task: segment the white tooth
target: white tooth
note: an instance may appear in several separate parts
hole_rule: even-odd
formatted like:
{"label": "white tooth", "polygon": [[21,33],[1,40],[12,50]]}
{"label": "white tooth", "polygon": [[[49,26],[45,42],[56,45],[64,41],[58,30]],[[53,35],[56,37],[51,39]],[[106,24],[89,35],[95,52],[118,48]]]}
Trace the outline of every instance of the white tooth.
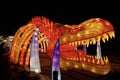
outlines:
{"label": "white tooth", "polygon": [[88,62],[90,62],[90,59],[88,57]]}
{"label": "white tooth", "polygon": [[93,45],[94,44],[96,44],[96,42],[95,38],[92,38]]}
{"label": "white tooth", "polygon": [[75,43],[75,46],[77,46],[77,40]]}
{"label": "white tooth", "polygon": [[84,39],[82,42],[82,45],[84,45]]}
{"label": "white tooth", "polygon": [[110,35],[110,39],[112,39],[112,35]]}
{"label": "white tooth", "polygon": [[79,59],[80,58],[77,58],[77,62]]}
{"label": "white tooth", "polygon": [[98,36],[97,38],[97,42],[100,42],[101,36]]}
{"label": "white tooth", "polygon": [[46,44],[48,48],[48,41],[46,41]]}
{"label": "white tooth", "polygon": [[112,37],[115,38],[115,34],[113,30],[112,32],[108,32],[108,33],[110,37],[111,39]]}
{"label": "white tooth", "polygon": [[83,43],[83,45],[86,45],[86,40],[84,40]]}
{"label": "white tooth", "polygon": [[86,61],[86,58],[84,56],[83,61]]}
{"label": "white tooth", "polygon": [[75,45],[74,41],[73,43],[72,41],[72,46]]}
{"label": "white tooth", "polygon": [[105,34],[103,34],[103,38],[107,40],[108,42],[109,38],[108,36],[105,32]]}
{"label": "white tooth", "polygon": [[92,44],[92,40],[90,40],[90,46]]}
{"label": "white tooth", "polygon": [[104,63],[103,59],[101,57],[101,63],[103,66]]}
{"label": "white tooth", "polygon": [[74,57],[73,60],[76,60],[76,57]]}
{"label": "white tooth", "polygon": [[113,30],[112,35],[112,37],[115,38],[115,34]]}
{"label": "white tooth", "polygon": [[97,63],[98,64],[100,64],[100,60],[98,58]]}
{"label": "white tooth", "polygon": [[107,55],[105,61],[107,64],[109,61]]}
{"label": "white tooth", "polygon": [[80,57],[80,61],[82,61],[82,57]]}
{"label": "white tooth", "polygon": [[105,44],[105,38],[103,37],[102,39]]}
{"label": "white tooth", "polygon": [[108,42],[109,38],[107,34],[106,33],[105,38]]}
{"label": "white tooth", "polygon": [[86,45],[86,40],[84,40],[83,44]]}
{"label": "white tooth", "polygon": [[70,47],[72,44],[73,43],[69,43]]}
{"label": "white tooth", "polygon": [[78,41],[78,45],[80,45],[80,41]]}
{"label": "white tooth", "polygon": [[87,48],[89,45],[89,40],[87,38],[86,42]]}

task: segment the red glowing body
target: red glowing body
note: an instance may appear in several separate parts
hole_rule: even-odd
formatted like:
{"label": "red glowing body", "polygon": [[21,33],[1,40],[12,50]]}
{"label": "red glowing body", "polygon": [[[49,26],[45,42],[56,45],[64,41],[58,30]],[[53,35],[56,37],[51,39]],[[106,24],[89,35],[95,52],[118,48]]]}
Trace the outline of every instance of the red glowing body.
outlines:
{"label": "red glowing body", "polygon": [[[97,56],[90,55],[88,54],[83,50],[77,50],[77,46],[84,46],[89,47],[89,45],[93,44],[93,45],[97,44],[97,46],[100,46],[100,41],[102,40],[104,43],[110,39],[115,37],[114,34],[114,29],[111,23],[106,20],[99,18],[95,18],[87,20],[77,25],[64,25],[59,23],[55,23],[44,17],[37,17],[39,16],[32,18],[32,20],[26,25],[22,27],[18,30],[14,36],[14,38],[12,44],[11,52],[10,56],[10,60],[15,63],[21,63],[19,64],[28,66],[29,64],[29,58],[30,54],[29,50],[30,44],[29,44],[34,31],[37,26],[39,29],[39,37],[40,53],[46,53],[52,58],[53,53],[55,44],[58,39],[60,39],[60,62],[61,68],[79,68],[77,69],[82,68],[88,70],[95,73],[102,74],[107,74],[110,70],[110,64],[108,59],[109,58],[100,56],[101,52],[99,50],[101,49],[98,49],[97,54]],[[93,68],[96,67],[98,68]]]}

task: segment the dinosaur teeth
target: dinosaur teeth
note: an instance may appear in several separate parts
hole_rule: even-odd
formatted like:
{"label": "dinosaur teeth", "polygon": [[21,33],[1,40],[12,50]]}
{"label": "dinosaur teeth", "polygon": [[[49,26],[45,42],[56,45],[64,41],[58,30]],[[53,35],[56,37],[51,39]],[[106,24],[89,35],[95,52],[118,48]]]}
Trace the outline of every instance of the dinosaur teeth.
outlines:
{"label": "dinosaur teeth", "polygon": [[112,32],[108,32],[108,34],[106,33],[102,35],[102,40],[104,43],[109,40],[109,35],[110,37],[110,39],[115,38],[115,36],[114,31],[110,31]]}
{"label": "dinosaur teeth", "polygon": [[100,42],[101,38],[101,36],[97,36],[97,42]]}
{"label": "dinosaur teeth", "polygon": [[90,46],[92,44],[92,40],[90,40]]}
{"label": "dinosaur teeth", "polygon": [[93,45],[97,43],[96,42],[95,38],[92,38]]}
{"label": "dinosaur teeth", "polygon": [[105,38],[102,38],[102,40],[105,44]]}
{"label": "dinosaur teeth", "polygon": [[115,34],[114,31],[110,31],[112,32],[105,33],[100,36],[99,36],[92,38],[84,40],[72,42],[68,44],[71,46],[74,46],[87,45],[88,48],[89,46],[89,45],[93,44],[94,45],[98,42],[99,44],[102,39],[103,43],[104,43],[109,40],[109,38],[109,36],[111,40],[111,38],[115,38]]}
{"label": "dinosaur teeth", "polygon": [[81,44],[82,42],[82,45],[84,45],[86,44],[86,40],[82,40]]}
{"label": "dinosaur teeth", "polygon": [[110,31],[112,32],[108,32],[108,33],[110,37],[110,39],[113,38],[115,38],[115,35],[114,31]]}
{"label": "dinosaur teeth", "polygon": [[76,43],[72,42],[72,46],[74,46],[74,44]]}
{"label": "dinosaur teeth", "polygon": [[104,37],[108,42],[109,38],[107,34],[104,34]]}
{"label": "dinosaur teeth", "polygon": [[73,43],[69,43],[69,46],[73,45],[71,44]]}
{"label": "dinosaur teeth", "polygon": [[78,41],[78,45],[82,44],[80,43],[82,42]]}
{"label": "dinosaur teeth", "polygon": [[81,41],[77,41],[69,43],[70,46],[76,46],[81,45]]}
{"label": "dinosaur teeth", "polygon": [[89,45],[89,39],[87,39],[86,42],[87,48]]}
{"label": "dinosaur teeth", "polygon": [[79,42],[75,41],[75,46],[79,45],[77,43]]}
{"label": "dinosaur teeth", "polygon": [[106,43],[104,42],[109,40],[108,34],[106,33],[102,35],[102,40],[104,43]]}

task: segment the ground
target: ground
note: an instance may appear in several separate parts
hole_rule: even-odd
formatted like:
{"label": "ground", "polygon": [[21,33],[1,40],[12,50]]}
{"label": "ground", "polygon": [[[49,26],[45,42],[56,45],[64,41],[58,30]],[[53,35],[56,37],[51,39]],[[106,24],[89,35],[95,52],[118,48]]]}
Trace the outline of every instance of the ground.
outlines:
{"label": "ground", "polygon": [[[0,71],[1,73],[0,80],[26,80],[26,79],[29,80],[51,80],[51,60],[46,54],[42,54],[41,53],[40,58],[42,73],[38,74],[34,73],[35,72],[30,72],[28,69],[16,64],[10,63],[9,61],[8,54],[3,54],[5,55],[1,56],[0,61]],[[114,79],[119,80],[120,72],[120,60],[119,56],[115,57],[116,56],[108,56],[109,59],[111,63],[111,70],[109,74],[105,75],[99,75],[83,70],[77,70],[73,69],[67,70],[62,70],[61,68],[61,76],[62,80],[112,80]]]}

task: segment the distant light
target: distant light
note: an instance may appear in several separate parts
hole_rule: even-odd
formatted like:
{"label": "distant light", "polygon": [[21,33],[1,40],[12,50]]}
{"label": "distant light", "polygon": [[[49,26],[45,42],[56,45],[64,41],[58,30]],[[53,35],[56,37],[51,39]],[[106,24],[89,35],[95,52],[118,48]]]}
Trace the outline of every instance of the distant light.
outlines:
{"label": "distant light", "polygon": [[3,42],[7,42],[7,40],[3,40]]}

